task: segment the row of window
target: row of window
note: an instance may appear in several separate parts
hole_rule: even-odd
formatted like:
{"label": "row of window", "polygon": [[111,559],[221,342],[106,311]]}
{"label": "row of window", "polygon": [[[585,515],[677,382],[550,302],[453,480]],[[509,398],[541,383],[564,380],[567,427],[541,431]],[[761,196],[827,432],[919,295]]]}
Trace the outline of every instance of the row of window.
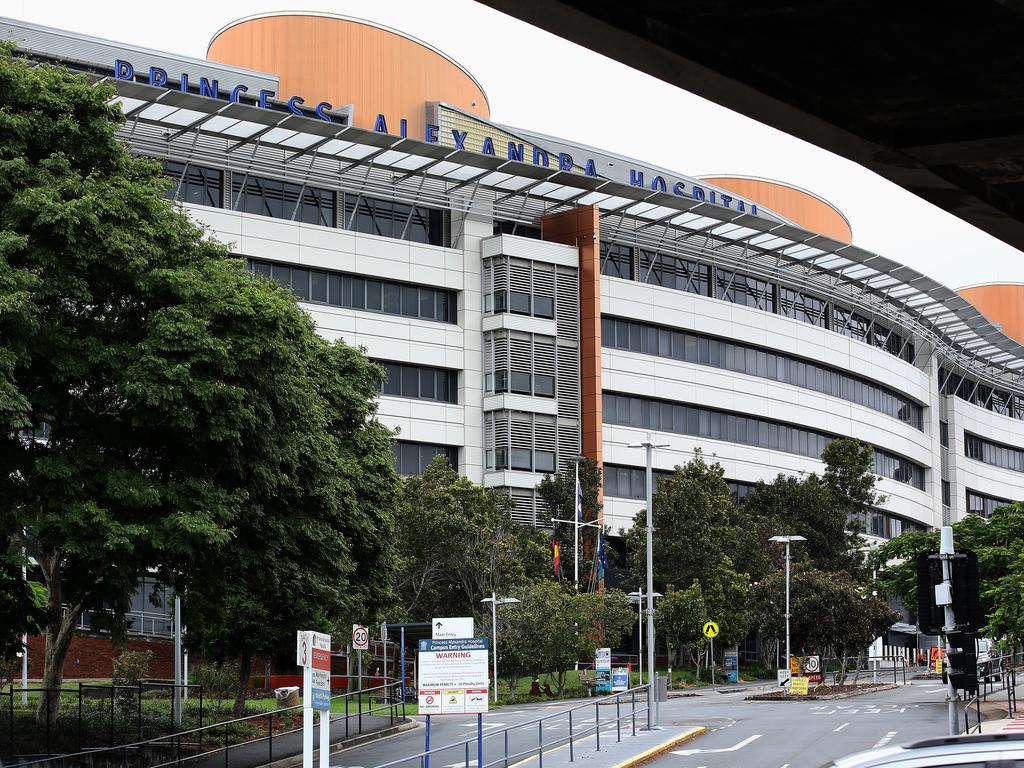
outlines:
{"label": "row of window", "polygon": [[493,451],[489,450],[485,452],[485,459],[488,469],[501,470],[507,469],[525,471],[550,473],[555,471],[556,455],[554,451],[542,450],[533,450],[522,448],[498,448]]}
{"label": "row of window", "polygon": [[990,496],[968,489],[966,493],[967,511],[987,518],[991,516],[994,511],[1000,507],[1015,503],[1011,500]]}
{"label": "row of window", "polygon": [[[766,448],[820,459],[823,451],[836,436],[787,424],[700,407],[614,393],[605,392],[603,396],[603,416],[606,423],[674,433]],[[876,474],[924,489],[924,469],[907,459],[875,448],[873,470]]]}
{"label": "row of window", "polygon": [[431,320],[453,324],[457,322],[457,293],[454,291],[377,279],[365,278],[343,273],[294,266],[253,259],[249,259],[249,268],[253,273],[275,280],[285,287],[291,289],[300,300],[348,308],[381,312],[386,314]]}
{"label": "row of window", "polygon": [[431,462],[438,456],[444,456],[452,467],[458,471],[458,447],[445,445],[405,441],[393,441],[392,446],[395,470],[399,474],[405,476],[422,475]]}
{"label": "row of window", "polygon": [[[869,318],[820,297],[733,270],[713,267],[695,260],[607,241],[601,241],[601,274],[628,280],[638,279],[644,282],[739,304],[778,314],[834,331],[880,348],[904,360],[913,362],[914,346],[890,328]],[[634,274],[634,255],[638,256],[639,274]]]}
{"label": "row of window", "polygon": [[1020,472],[1024,472],[1024,450],[985,439],[979,436],[965,432],[965,456],[987,464]]}
{"label": "row of window", "polygon": [[512,370],[496,370],[492,373],[485,374],[485,391],[493,393],[510,393],[552,398],[556,396],[555,385],[555,375],[541,374]]}
{"label": "row of window", "polygon": [[489,313],[499,314],[506,313],[527,315],[549,319],[554,318],[554,297],[513,290],[496,290],[491,294],[485,294],[484,299],[484,312]]}
{"label": "row of window", "polygon": [[855,517],[859,521],[865,534],[885,539],[894,538],[904,533],[915,531],[922,531],[926,529],[924,525],[902,518],[880,510],[872,510]]}
{"label": "row of window", "polygon": [[1013,418],[1024,420],[1024,396],[1018,395],[983,384],[969,377],[951,371],[944,367],[939,367],[938,392],[943,395],[954,395],[961,399],[990,411]]}
{"label": "row of window", "polygon": [[[646,499],[646,477],[644,468],[610,464],[605,464],[603,468],[604,495],[614,497],[641,500]],[[733,502],[739,504],[744,502],[751,492],[756,488],[756,484],[726,479]],[[653,492],[657,493],[658,486],[660,479],[673,477],[675,473],[671,471],[652,470]]]}
{"label": "row of window", "polygon": [[895,391],[822,365],[779,353],[689,332],[603,315],[602,320],[602,346],[702,364],[794,385],[863,405],[922,429],[922,408]]}
{"label": "row of window", "polygon": [[539,240],[542,239],[542,232],[541,228],[512,221],[495,219],[493,223],[493,234],[496,235],[506,234]]}
{"label": "row of window", "polygon": [[[234,210],[270,217],[331,227],[336,227],[339,193],[332,190],[246,174],[232,174],[230,207]],[[433,245],[447,245],[445,234],[445,212],[441,210],[358,194],[343,194],[344,229]],[[223,172],[217,169],[171,161],[164,161],[164,172],[173,182],[167,196],[178,201],[223,208]]]}
{"label": "row of window", "polygon": [[381,394],[451,403],[458,403],[458,371],[454,370],[385,361],[377,361],[385,370],[387,375],[379,387]]}

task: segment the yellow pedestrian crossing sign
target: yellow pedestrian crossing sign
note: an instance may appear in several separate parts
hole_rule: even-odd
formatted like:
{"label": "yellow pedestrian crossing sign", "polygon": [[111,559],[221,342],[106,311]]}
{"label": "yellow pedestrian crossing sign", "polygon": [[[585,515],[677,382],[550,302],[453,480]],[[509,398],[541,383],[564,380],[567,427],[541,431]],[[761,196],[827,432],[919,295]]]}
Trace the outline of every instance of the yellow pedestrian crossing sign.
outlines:
{"label": "yellow pedestrian crossing sign", "polygon": [[719,633],[719,627],[717,623],[713,621],[708,621],[703,626],[703,634],[709,638],[715,638]]}

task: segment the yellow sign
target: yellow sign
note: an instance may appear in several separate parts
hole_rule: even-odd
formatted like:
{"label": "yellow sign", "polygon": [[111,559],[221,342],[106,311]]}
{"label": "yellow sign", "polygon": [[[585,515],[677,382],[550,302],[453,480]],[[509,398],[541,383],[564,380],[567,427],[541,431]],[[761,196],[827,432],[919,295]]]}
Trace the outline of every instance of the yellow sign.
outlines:
{"label": "yellow sign", "polygon": [[941,675],[943,672],[943,659],[939,658],[935,660],[935,670],[936,674]]}
{"label": "yellow sign", "polygon": [[719,627],[717,623],[713,621],[708,621],[703,626],[703,634],[709,638],[715,638],[719,633]]}
{"label": "yellow sign", "polygon": [[790,694],[797,695],[808,695],[809,677],[792,677],[790,683]]}

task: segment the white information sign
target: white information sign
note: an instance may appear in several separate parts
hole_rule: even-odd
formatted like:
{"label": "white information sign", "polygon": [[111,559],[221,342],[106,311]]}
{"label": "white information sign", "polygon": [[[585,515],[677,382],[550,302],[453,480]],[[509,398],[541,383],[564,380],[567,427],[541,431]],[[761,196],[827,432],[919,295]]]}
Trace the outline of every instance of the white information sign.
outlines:
{"label": "white information sign", "polygon": [[314,631],[297,631],[297,664],[304,668],[313,666],[313,655],[312,651],[315,649],[330,652],[331,648],[331,639],[330,635]]}
{"label": "white information sign", "polygon": [[417,679],[419,714],[453,714],[484,713],[488,711],[489,672],[488,667],[488,638],[454,638],[448,639],[419,641],[417,664]]}
{"label": "white information sign", "polygon": [[470,639],[474,637],[474,622],[473,617],[443,617],[441,618],[433,618],[431,622],[432,632],[432,639],[436,640],[443,639]]}
{"label": "white information sign", "polygon": [[610,671],[611,669],[611,648],[597,648],[595,655],[595,670]]}
{"label": "white information sign", "polygon": [[365,651],[369,649],[369,636],[367,627],[355,624],[352,626],[352,645],[354,650]]}
{"label": "white information sign", "polygon": [[301,631],[297,631],[297,662],[303,669],[303,716],[302,737],[303,753],[302,764],[303,768],[313,768],[314,718],[314,711],[320,711],[319,768],[329,768],[329,734],[331,639],[330,635],[314,631]]}

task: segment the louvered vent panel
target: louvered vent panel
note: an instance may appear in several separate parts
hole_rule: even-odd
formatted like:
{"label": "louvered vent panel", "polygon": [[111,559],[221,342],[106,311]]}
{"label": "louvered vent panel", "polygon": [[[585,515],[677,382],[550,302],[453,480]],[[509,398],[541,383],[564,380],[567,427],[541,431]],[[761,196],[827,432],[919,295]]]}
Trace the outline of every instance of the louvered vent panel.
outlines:
{"label": "louvered vent panel", "polygon": [[558,344],[557,349],[556,391],[558,403],[558,412],[561,417],[580,418],[580,395],[579,354],[577,348]]}
{"label": "louvered vent panel", "polygon": [[569,268],[559,267],[556,276],[556,307],[555,311],[558,337],[565,340],[578,341],[579,335],[579,293],[577,271]]}
{"label": "louvered vent panel", "polygon": [[511,368],[512,370],[525,373],[532,373],[533,369],[533,356],[531,346],[531,335],[521,333],[511,332],[509,336],[509,341]]}
{"label": "louvered vent panel", "polygon": [[517,411],[511,412],[511,444],[513,449],[533,450],[533,428],[531,414]]}
{"label": "louvered vent panel", "polygon": [[555,294],[555,273],[553,265],[535,263],[533,274],[533,292],[538,295],[554,298]]}
{"label": "louvered vent panel", "polygon": [[486,334],[490,337],[493,347],[492,358],[493,368],[490,370],[503,370],[508,368],[510,359],[510,348],[508,334],[504,331],[497,331]]}
{"label": "louvered vent panel", "polygon": [[557,379],[555,345],[555,339],[550,337],[536,336],[534,339],[534,372],[539,374],[552,375],[556,375],[556,383]]}
{"label": "louvered vent panel", "polygon": [[482,292],[485,294],[489,294],[493,292],[492,278],[493,279],[492,259],[482,259]]}
{"label": "louvered vent panel", "polygon": [[536,527],[537,521],[534,493],[531,489],[511,488],[506,489],[512,499],[513,505],[513,509],[511,515],[513,519],[532,527]]}
{"label": "louvered vent panel", "polygon": [[508,275],[509,273],[507,260],[503,258],[496,258],[491,260],[493,275],[492,277],[494,290],[506,290],[508,287]]}
{"label": "louvered vent panel", "polygon": [[534,442],[536,450],[553,451],[557,451],[557,434],[555,418],[552,416],[537,414],[535,415],[534,438]]}
{"label": "louvered vent panel", "polygon": [[531,266],[530,262],[516,259],[509,260],[509,281],[510,289],[516,291],[520,291],[528,293],[532,293]]}
{"label": "louvered vent panel", "polygon": [[507,412],[498,412],[493,414],[492,429],[492,444],[487,449],[508,449],[510,428]]}
{"label": "louvered vent panel", "polygon": [[577,420],[563,418],[559,417],[557,426],[558,444],[558,469],[563,472],[573,472],[575,457],[581,453],[581,440],[579,424]]}

